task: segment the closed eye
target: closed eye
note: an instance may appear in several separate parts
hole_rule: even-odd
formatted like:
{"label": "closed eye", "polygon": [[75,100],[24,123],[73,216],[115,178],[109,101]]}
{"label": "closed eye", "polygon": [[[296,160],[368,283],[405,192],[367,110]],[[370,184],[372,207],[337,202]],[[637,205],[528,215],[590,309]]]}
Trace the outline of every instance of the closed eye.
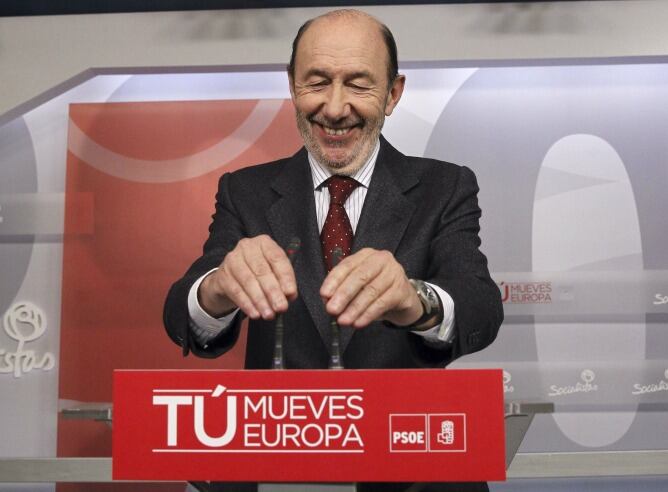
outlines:
{"label": "closed eye", "polygon": [[355,84],[349,84],[349,85],[353,90],[360,91],[366,91],[371,90],[371,87],[363,86],[365,85]]}
{"label": "closed eye", "polygon": [[309,82],[306,86],[309,88],[314,90],[318,90],[323,88],[330,84],[327,80],[317,80],[319,81]]}

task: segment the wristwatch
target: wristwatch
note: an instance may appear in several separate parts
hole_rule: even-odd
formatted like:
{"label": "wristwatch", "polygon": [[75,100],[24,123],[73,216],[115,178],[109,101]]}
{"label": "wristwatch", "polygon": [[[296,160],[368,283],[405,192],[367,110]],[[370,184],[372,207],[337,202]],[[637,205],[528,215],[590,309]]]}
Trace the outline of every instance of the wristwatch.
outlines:
{"label": "wristwatch", "polygon": [[433,319],[440,319],[442,316],[442,307],[440,298],[433,288],[428,284],[421,280],[409,279],[409,283],[413,286],[420,301],[423,307],[423,313],[421,317],[416,320],[413,324],[407,327],[412,330],[423,330],[431,328],[431,326],[425,327],[421,327],[427,322]]}
{"label": "wristwatch", "polygon": [[[410,325],[404,326],[399,326],[387,321],[382,322],[387,326],[391,328],[395,328],[413,331],[424,331],[429,329],[436,325],[443,315],[443,309],[440,298],[433,288],[428,284],[423,281],[414,279],[409,279],[409,283],[413,286],[420,301],[423,307],[423,315]],[[421,326],[432,320],[434,322],[427,326]]]}

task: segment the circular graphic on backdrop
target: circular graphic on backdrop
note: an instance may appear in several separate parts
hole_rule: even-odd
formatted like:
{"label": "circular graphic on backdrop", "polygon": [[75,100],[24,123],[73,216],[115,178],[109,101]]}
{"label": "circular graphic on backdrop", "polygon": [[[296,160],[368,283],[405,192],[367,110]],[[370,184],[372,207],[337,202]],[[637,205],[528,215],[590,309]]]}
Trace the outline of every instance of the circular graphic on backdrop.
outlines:
{"label": "circular graphic on backdrop", "polygon": [[0,155],[0,270],[2,277],[0,284],[0,315],[6,311],[14,300],[25,278],[33,249],[34,235],[15,235],[8,232],[14,221],[29,220],[30,214],[23,214],[16,207],[16,202],[10,199],[12,194],[37,193],[37,168],[32,139],[23,118],[18,118],[0,127],[0,148],[4,150]]}
{"label": "circular graphic on backdrop", "polygon": [[[167,183],[186,180],[201,176],[233,163],[236,159],[255,148],[284,108],[285,99],[265,90],[260,92],[273,97],[258,99],[249,95],[262,79],[259,74],[224,73],[220,74],[160,74],[131,76],[110,94],[106,104],[88,104],[86,109],[71,113],[69,133],[69,150],[77,157],[98,170],[110,175],[130,181],[150,183]],[[183,114],[181,110],[187,102],[188,114]],[[127,139],[127,135],[135,135],[135,140]],[[130,114],[127,109],[130,104],[134,109]]]}
{"label": "circular graphic on backdrop", "polygon": [[[545,243],[535,235],[536,220],[580,221],[584,224],[596,224],[595,217],[573,214],[557,207],[536,216],[536,205],[546,192],[555,196],[574,193],[586,200],[592,190],[598,193],[606,186],[623,195],[620,206],[630,203],[632,207],[625,207],[632,228],[618,224],[627,236],[627,244],[637,247],[600,258],[569,258],[562,262],[563,270],[598,270],[602,261],[608,269],[643,269],[643,260],[668,265],[668,256],[659,241],[642,241],[643,237],[667,230],[668,222],[659,211],[666,208],[665,190],[668,182],[664,161],[668,148],[664,133],[668,123],[667,67],[659,65],[587,66],[482,68],[472,75],[447,104],[434,127],[424,155],[473,167],[482,189],[479,198],[483,214],[481,221],[483,243],[492,271],[527,272],[547,267],[547,263],[535,259],[551,257],[551,251],[540,250]],[[620,439],[632,424],[635,414],[631,412],[617,417],[598,414],[554,417],[560,429],[572,442],[591,447],[608,445]],[[599,179],[591,169],[559,169],[549,152],[557,142],[580,135],[601,155],[605,154],[603,169],[619,171],[617,180]],[[602,325],[595,339],[571,341],[571,346],[581,343],[576,353],[588,353],[591,360],[641,360],[645,358],[645,323],[641,322],[615,327],[637,333],[634,343],[601,349],[598,337],[607,327]],[[551,338],[540,340],[547,330],[535,330],[536,354],[526,354],[526,360],[569,361],[569,354],[558,351]],[[591,237],[612,232],[598,226],[586,232]],[[580,431],[587,427],[596,429],[595,433]],[[564,140],[569,147],[574,140]],[[582,211],[593,214],[594,208]],[[544,187],[536,189],[540,180]]]}
{"label": "circular graphic on backdrop", "polygon": [[[633,189],[642,191],[635,194],[642,237],[656,235],[656,231],[668,231],[668,198],[665,192],[668,187],[668,175],[665,171],[665,160],[668,153],[668,140],[665,135],[668,124],[668,67],[664,65],[602,65],[590,66],[480,68],[469,78],[447,104],[435,125],[425,151],[426,156],[470,166],[477,175],[481,190],[479,198],[483,214],[481,222],[484,248],[494,271],[531,271],[531,230],[534,195],[541,164],[552,145],[564,137],[576,134],[589,134],[603,139],[614,149],[624,164]],[[643,241],[643,256],[647,267],[668,269],[668,249],[657,241]]]}

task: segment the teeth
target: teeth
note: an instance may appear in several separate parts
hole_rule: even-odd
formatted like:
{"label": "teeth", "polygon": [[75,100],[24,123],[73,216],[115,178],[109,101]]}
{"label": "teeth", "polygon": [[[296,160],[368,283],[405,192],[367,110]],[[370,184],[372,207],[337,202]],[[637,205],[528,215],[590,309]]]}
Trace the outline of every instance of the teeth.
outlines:
{"label": "teeth", "polygon": [[339,129],[335,129],[323,126],[323,127],[325,131],[328,135],[335,135],[339,136],[344,135],[351,129],[349,128]]}

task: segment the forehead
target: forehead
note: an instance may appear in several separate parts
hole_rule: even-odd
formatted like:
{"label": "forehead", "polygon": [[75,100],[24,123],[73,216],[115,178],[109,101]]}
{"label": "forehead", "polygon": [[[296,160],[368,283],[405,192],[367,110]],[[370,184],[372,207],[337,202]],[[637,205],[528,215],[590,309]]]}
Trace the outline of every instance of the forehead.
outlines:
{"label": "forehead", "polygon": [[295,63],[296,75],[314,69],[332,71],[337,73],[341,72],[365,70],[378,78],[384,78],[388,61],[387,50],[378,24],[371,19],[352,17],[324,18],[316,20],[304,33],[298,45]]}

